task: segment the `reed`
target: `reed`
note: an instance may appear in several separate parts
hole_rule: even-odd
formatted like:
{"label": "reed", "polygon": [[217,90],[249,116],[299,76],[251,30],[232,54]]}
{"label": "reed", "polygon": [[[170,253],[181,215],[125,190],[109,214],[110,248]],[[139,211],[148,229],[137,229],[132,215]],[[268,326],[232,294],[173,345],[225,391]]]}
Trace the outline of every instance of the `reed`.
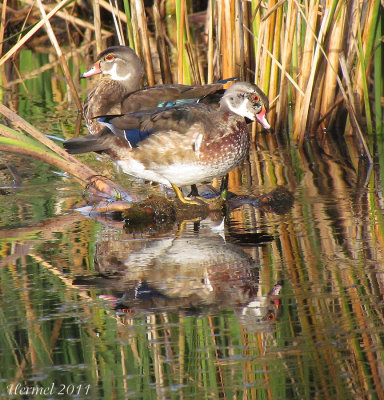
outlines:
{"label": "reed", "polygon": [[[365,398],[364,388],[383,397],[383,386],[379,371],[383,369],[382,343],[376,327],[382,326],[382,304],[383,290],[381,276],[384,247],[383,195],[384,151],[382,141],[378,141],[378,167],[375,173],[375,188],[365,189],[366,177],[359,178],[360,168],[351,169],[330,143],[325,153],[305,143],[306,135],[338,126],[340,135],[354,133],[363,147],[370,118],[373,132],[382,133],[382,11],[379,1],[362,2],[308,1],[269,2],[211,1],[205,19],[206,27],[197,29],[192,21],[190,4],[186,1],[178,23],[184,26],[179,48],[177,37],[166,22],[162,2],[156,2],[153,14],[143,9],[152,59],[161,48],[160,65],[163,82],[171,79],[171,67],[177,81],[177,60],[166,55],[183,51],[183,67],[192,63],[199,72],[199,62],[205,69],[207,82],[232,74],[254,80],[269,93],[271,100],[278,97],[270,113],[277,131],[277,135],[259,135],[251,152],[249,165],[240,172],[238,178],[254,187],[272,187],[281,183],[295,189],[298,199],[307,197],[317,201],[296,202],[289,216],[282,218],[253,210],[240,211],[233,217],[249,221],[249,227],[270,226],[276,239],[271,245],[252,249],[255,261],[260,259],[262,282],[276,282],[282,275],[285,279],[283,313],[276,332],[277,349],[271,362],[260,349],[261,336],[242,331],[232,314],[221,315],[216,322],[208,317],[181,317],[178,322],[171,313],[160,312],[151,320],[131,319],[125,331],[111,315],[103,315],[96,301],[84,302],[81,320],[93,320],[90,331],[71,326],[86,352],[71,346],[68,352],[73,363],[89,365],[90,374],[79,382],[91,382],[93,387],[108,390],[111,380],[107,366],[123,364],[124,371],[119,371],[119,384],[123,387],[126,376],[133,376],[136,391],[154,395],[154,381],[160,389],[164,379],[175,387],[191,381],[196,397],[288,398],[294,390],[297,398],[311,398],[310,387],[325,398]],[[34,306],[28,296],[45,278],[48,259],[63,269],[60,250],[40,250],[40,258],[35,257],[38,251],[19,246],[26,252],[17,254],[16,238],[23,245],[26,241],[26,232],[6,232],[0,244],[3,282],[12,282],[3,296],[4,309],[14,303],[16,312],[31,317],[41,312],[41,299]],[[36,366],[32,354],[40,354],[46,366],[51,355],[45,353],[48,343],[54,343],[60,327],[43,320],[39,325],[24,327],[25,349],[32,342],[33,352],[26,352],[26,366]],[[66,233],[80,272],[94,259],[87,254],[90,221],[79,227],[78,217],[74,217],[74,227]],[[61,162],[58,149],[41,147],[14,130],[1,126],[2,146],[10,145],[40,154],[55,165]],[[11,340],[21,332],[1,314],[3,330],[0,334],[1,345],[11,356],[1,367],[5,378],[10,371],[23,372],[17,353],[21,350]],[[129,44],[141,54],[142,45],[135,2],[125,1]],[[99,335],[89,336],[89,331],[98,333],[101,325],[104,334],[123,338],[126,345],[121,349],[101,348]],[[279,150],[280,131],[288,130],[302,147],[302,151],[292,150],[289,155]],[[31,282],[19,282],[20,273],[11,264],[11,258],[24,268],[27,257],[33,257],[36,273],[23,275]],[[68,24],[84,33],[80,46],[87,46],[87,40],[95,40],[95,30],[86,25],[84,16],[84,25],[67,18]],[[362,152],[353,145],[353,138],[348,136],[346,146],[354,161]],[[53,296],[63,296],[58,278],[50,278]],[[18,44],[4,41],[4,54],[16,55]],[[78,305],[77,295],[71,286],[62,302],[67,305],[69,299]],[[336,321],[344,331],[336,343],[332,335]],[[104,40],[114,29],[101,20]],[[37,240],[43,228],[35,229],[27,236]],[[237,344],[233,354],[227,354],[229,339]],[[225,386],[242,388],[236,393],[224,393]],[[52,230],[52,239],[63,225],[62,219]],[[351,184],[355,186],[359,202],[351,196]],[[290,102],[295,107],[295,116],[286,111]],[[208,54],[205,60],[196,60],[193,54]],[[9,121],[17,117],[0,108]],[[305,338],[308,350],[296,344]],[[184,36],[192,38],[187,52]],[[247,360],[239,367],[234,364],[235,359]],[[72,269],[76,262],[65,264],[66,271]],[[288,371],[285,381],[277,371]],[[23,130],[31,132],[30,127],[19,122]],[[56,358],[57,364],[66,364],[68,360]],[[179,342],[167,340],[179,334]],[[161,318],[173,322],[163,326]],[[9,1],[10,6],[16,7],[19,2]],[[338,117],[345,112],[349,119]],[[53,58],[59,59],[52,47]],[[40,15],[34,6],[31,12]],[[338,393],[328,392],[337,387]],[[75,252],[82,249],[81,257]]]}
{"label": "reed", "polygon": [[98,54],[99,53],[103,50],[102,38],[101,31],[101,26],[100,9],[100,5],[98,0],[93,1],[93,15],[95,31],[96,50]]}
{"label": "reed", "polygon": [[[117,34],[115,41],[108,39],[108,44],[126,41],[142,57],[146,70],[148,84],[175,81],[182,83],[207,82],[234,76],[254,81],[268,93],[272,106],[269,117],[277,132],[287,131],[301,147],[305,138],[325,130],[337,130],[337,134],[357,133],[355,118],[361,130],[368,133],[381,133],[383,116],[382,98],[384,93],[381,71],[383,8],[378,0],[363,3],[356,0],[349,2],[309,0],[297,0],[261,2],[255,0],[248,2],[236,0],[209,1],[207,10],[194,10],[193,2],[187,0],[155,1],[152,7],[145,8],[143,1],[124,1],[123,10],[118,10],[116,6],[101,0],[93,3],[94,23],[91,29],[80,9],[76,18],[63,11],[63,7],[69,7],[67,1],[62,1],[54,8],[40,5],[41,18],[33,28],[10,47],[8,43],[7,31],[3,23],[0,33],[3,39],[0,65],[4,64],[32,38],[44,24],[49,28],[49,18],[64,19],[83,34],[82,45],[94,37],[97,53],[106,43],[106,38]],[[59,46],[54,40],[55,33],[53,28],[49,36],[64,70],[65,39]],[[19,2],[15,0],[2,4],[1,17],[6,21],[5,7],[12,6],[17,9]],[[28,26],[28,15],[36,15],[38,6],[27,0],[31,7],[22,26]],[[343,96],[345,78],[350,80],[353,96]],[[110,21],[100,18],[100,6],[111,13]],[[340,54],[345,56],[347,77],[339,66]],[[288,103],[294,107],[293,121],[288,121]],[[74,87],[66,70],[66,79],[73,93]],[[155,74],[156,59],[160,59],[159,74]],[[122,30],[121,20],[126,24],[126,31]],[[356,117],[350,114],[352,109],[356,111]],[[67,43],[73,40],[68,33]],[[46,17],[43,10],[50,11]],[[173,17],[176,25],[170,23]],[[115,34],[111,31],[114,24]]]}
{"label": "reed", "polygon": [[384,122],[382,117],[380,119],[380,115],[382,116],[382,112],[383,106],[382,101],[384,90],[384,83],[383,79],[379,79],[380,75],[382,75],[383,68],[383,49],[382,42],[383,22],[383,18],[379,18],[376,22],[377,24],[376,28],[376,32],[374,42],[375,49],[374,50],[374,77],[376,77],[374,84],[375,99],[374,112],[376,124],[376,131],[378,134],[383,133],[383,124]]}

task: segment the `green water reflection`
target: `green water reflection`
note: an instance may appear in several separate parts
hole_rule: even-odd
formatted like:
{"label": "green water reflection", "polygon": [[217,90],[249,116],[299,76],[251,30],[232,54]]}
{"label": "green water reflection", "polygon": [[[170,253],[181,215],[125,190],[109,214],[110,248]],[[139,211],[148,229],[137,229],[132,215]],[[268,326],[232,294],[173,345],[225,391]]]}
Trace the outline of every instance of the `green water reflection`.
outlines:
{"label": "green water reflection", "polygon": [[[383,384],[383,284],[384,258],[382,169],[384,152],[377,152],[373,172],[366,184],[354,142],[347,141],[340,148],[327,140],[320,145],[309,142],[302,153],[283,142],[277,135],[258,136],[259,144],[252,147],[249,158],[235,176],[237,193],[265,193],[281,184],[294,193],[295,201],[291,210],[282,215],[245,206],[230,212],[220,230],[221,216],[214,215],[199,221],[173,222],[166,225],[126,226],[121,222],[90,218],[72,210],[83,203],[82,189],[75,181],[36,161],[2,154],[2,163],[14,166],[22,181],[14,186],[14,178],[6,167],[0,170],[0,398],[21,398],[138,399],[222,398],[235,399],[384,399]],[[45,132],[68,138],[74,131],[75,119],[65,99],[51,89],[61,87],[53,78],[52,85],[27,81],[28,93],[20,93],[20,114]],[[41,101],[28,103],[27,97],[43,87],[46,93]],[[281,283],[278,296],[269,295]],[[373,143],[379,149],[383,143]]]}

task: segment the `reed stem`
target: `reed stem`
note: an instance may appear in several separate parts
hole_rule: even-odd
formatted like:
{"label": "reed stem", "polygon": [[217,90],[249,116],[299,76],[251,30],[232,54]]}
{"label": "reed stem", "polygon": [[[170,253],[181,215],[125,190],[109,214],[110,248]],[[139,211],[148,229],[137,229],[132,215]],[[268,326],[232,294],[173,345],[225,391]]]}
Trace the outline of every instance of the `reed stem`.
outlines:
{"label": "reed stem", "polygon": [[[349,2],[310,0],[275,0],[267,2],[252,0],[248,2],[237,0],[208,1],[208,9],[197,18],[193,13],[195,4],[184,0],[167,1],[155,0],[152,8],[146,7],[143,0],[123,0],[124,12],[118,9],[116,1],[96,0],[93,4],[94,24],[59,10],[68,4],[70,0],[63,0],[53,8],[38,0],[42,18],[0,59],[0,66],[12,57],[45,24],[53,47],[57,53],[72,94],[79,109],[80,103],[53,29],[47,22],[54,15],[67,21],[79,31],[85,31],[83,42],[89,42],[91,31],[95,33],[97,53],[107,45],[102,41],[111,36],[100,16],[100,7],[110,11],[113,17],[120,44],[124,44],[126,40],[144,62],[148,84],[152,85],[160,82],[154,72],[154,60],[159,59],[161,83],[169,83],[175,79],[179,83],[213,82],[218,79],[234,77],[253,80],[268,94],[270,102],[277,98],[276,106],[270,110],[268,118],[276,130],[293,129],[293,139],[301,146],[306,135],[315,135],[319,129],[332,129],[335,125],[344,123],[344,134],[349,133],[349,120],[340,121],[340,115],[352,116],[345,101],[352,102],[360,127],[364,132],[364,115],[368,134],[382,129],[382,99],[384,92],[381,76],[383,47],[381,30],[383,15],[380,0],[365,2],[354,0]],[[345,76],[339,70],[340,49],[344,49],[347,62],[345,67],[353,86],[354,97],[343,95],[342,81]],[[7,0],[1,6],[0,42],[7,41],[5,26]],[[36,7],[30,7],[18,36],[23,30],[31,13],[36,13]],[[287,124],[288,101],[292,103],[294,112],[289,117],[292,124]],[[123,36],[122,22],[126,23],[127,38]],[[33,0],[25,0],[26,4],[33,6]],[[176,27],[171,25],[172,17],[176,22]],[[374,99],[370,99],[370,93],[374,93]],[[173,52],[175,59],[168,56]]]}

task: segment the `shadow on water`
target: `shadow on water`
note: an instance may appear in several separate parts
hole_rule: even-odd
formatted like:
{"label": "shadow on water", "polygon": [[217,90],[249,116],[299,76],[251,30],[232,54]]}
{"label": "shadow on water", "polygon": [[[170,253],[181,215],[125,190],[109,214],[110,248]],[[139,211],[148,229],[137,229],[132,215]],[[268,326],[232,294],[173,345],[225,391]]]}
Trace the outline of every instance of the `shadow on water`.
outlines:
{"label": "shadow on water", "polygon": [[[335,141],[328,134],[316,141],[309,139],[301,152],[292,146],[282,133],[271,134],[258,134],[247,161],[230,176],[230,189],[238,195],[258,198],[280,186],[293,193],[294,202],[279,210],[267,209],[240,201],[224,218],[220,213],[190,220],[137,225],[116,220],[94,219],[73,210],[83,205],[82,190],[75,181],[52,168],[26,158],[1,154],[0,179],[0,396],[12,398],[24,394],[26,398],[57,398],[60,392],[68,398],[150,398],[341,399],[383,399],[384,261],[383,141],[371,143],[375,162],[370,175],[353,139]],[[105,163],[89,159],[104,174],[111,173]],[[37,126],[40,111],[30,107]],[[71,136],[65,128],[73,125],[66,120],[62,136]],[[142,183],[128,182],[135,191]],[[27,387],[41,392],[26,394]]]}

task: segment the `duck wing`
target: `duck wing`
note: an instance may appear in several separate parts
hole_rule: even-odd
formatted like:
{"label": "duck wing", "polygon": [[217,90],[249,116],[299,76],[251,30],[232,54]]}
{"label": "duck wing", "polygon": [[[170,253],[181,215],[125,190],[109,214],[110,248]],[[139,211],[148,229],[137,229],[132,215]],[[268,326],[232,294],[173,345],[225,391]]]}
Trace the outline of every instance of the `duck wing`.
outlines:
{"label": "duck wing", "polygon": [[133,148],[137,147],[152,135],[157,134],[166,137],[171,133],[176,133],[182,135],[192,131],[198,126],[200,127],[205,126],[213,130],[212,123],[216,110],[208,105],[204,104],[184,104],[178,106],[139,111],[135,113],[119,115],[110,115],[101,117],[97,120],[106,126],[99,134],[90,135],[80,138],[75,138],[68,141],[64,142],[64,146],[69,153],[74,154],[79,154],[89,152],[95,152],[106,151],[112,148],[121,147]]}
{"label": "duck wing", "polygon": [[210,119],[209,115],[217,111],[208,105],[204,104],[193,104],[184,104],[171,107],[160,108],[149,110],[144,110],[134,113],[115,116],[107,116],[99,118],[99,122],[103,123],[113,132],[120,137],[124,135],[126,140],[129,141],[132,147],[136,147],[143,140],[154,134],[160,134],[167,135],[167,132],[176,132],[180,134],[184,134],[188,132],[194,124],[209,124]]}
{"label": "duck wing", "polygon": [[[140,110],[151,109],[158,107],[171,107],[178,104],[186,104],[199,102],[217,93],[219,94],[219,100],[224,90],[224,84],[237,79],[236,77],[224,80],[215,83],[204,85],[194,85],[194,86],[178,84],[156,85],[151,87],[147,87],[128,94],[123,99],[121,103],[121,109],[124,114],[136,112]],[[212,101],[218,100],[216,96]]]}

